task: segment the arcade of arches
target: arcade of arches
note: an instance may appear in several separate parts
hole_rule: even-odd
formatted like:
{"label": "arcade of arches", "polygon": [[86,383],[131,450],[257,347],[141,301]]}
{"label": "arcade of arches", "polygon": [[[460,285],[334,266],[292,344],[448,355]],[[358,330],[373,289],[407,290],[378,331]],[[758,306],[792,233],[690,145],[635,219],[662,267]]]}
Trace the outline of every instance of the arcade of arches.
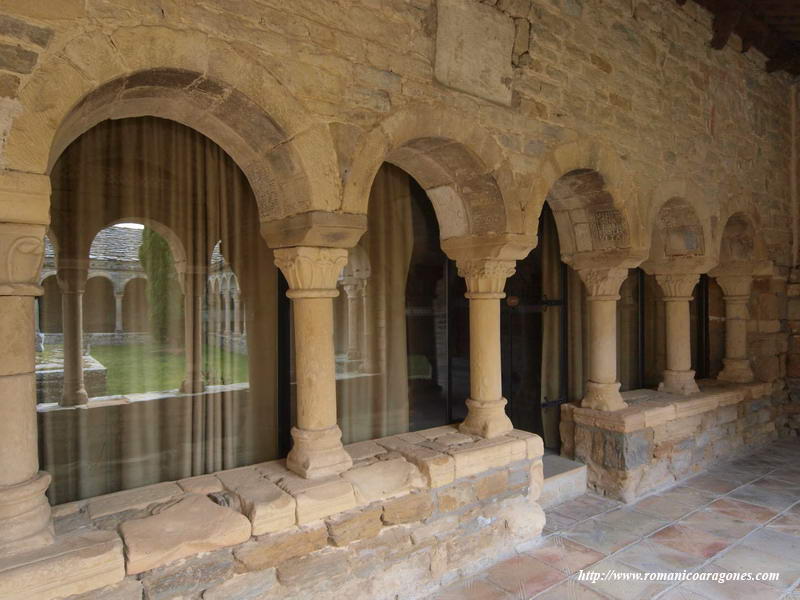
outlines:
{"label": "arcade of arches", "polygon": [[[710,56],[700,42],[686,57],[657,45],[671,35],[702,38],[710,27],[699,7],[651,10],[658,35],[621,1],[572,3],[427,0],[377,12],[355,1],[372,30],[406,40],[391,52],[366,32],[311,2],[280,9],[244,0],[242,16],[165,5],[153,14],[134,3],[100,9],[94,2],[57,1],[52,8],[16,3],[0,24],[0,277],[0,575],[0,596],[11,598],[291,598],[421,598],[539,538],[543,527],[544,457],[557,454],[586,465],[590,490],[628,503],[746,450],[800,433],[800,407],[792,376],[799,375],[796,166],[786,164],[796,141],[794,86],[732,50]],[[549,38],[594,28],[599,40],[622,24],[638,42],[634,51],[620,40],[590,54]],[[629,104],[651,93],[661,112],[640,122]],[[693,90],[663,104],[659,90],[676,88],[673,60]],[[608,99],[610,119],[588,105]],[[645,63],[631,72],[623,57]],[[456,48],[474,47],[468,60]]]}

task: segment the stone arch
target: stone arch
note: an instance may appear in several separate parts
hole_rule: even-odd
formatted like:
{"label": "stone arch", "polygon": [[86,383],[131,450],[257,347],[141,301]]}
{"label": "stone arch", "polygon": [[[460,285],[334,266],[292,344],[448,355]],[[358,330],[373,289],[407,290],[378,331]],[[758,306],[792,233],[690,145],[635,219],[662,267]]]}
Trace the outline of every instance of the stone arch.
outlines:
{"label": "stone arch", "polygon": [[113,333],[115,329],[115,309],[114,286],[111,278],[103,274],[94,274],[87,279],[84,295],[83,308],[83,319],[84,333]]}
{"label": "stone arch", "polygon": [[720,265],[745,264],[766,261],[767,255],[765,243],[759,234],[759,228],[756,221],[751,214],[739,211],[726,217],[720,234],[719,259]]}
{"label": "stone arch", "polygon": [[648,210],[646,221],[652,224],[649,233],[649,258],[645,266],[646,271],[659,273],[670,272],[695,273],[704,273],[715,266],[718,259],[717,244],[714,238],[714,226],[718,218],[715,211],[716,203],[701,201],[708,195],[686,180],[676,180],[660,185],[655,189]]}
{"label": "stone arch", "polygon": [[128,332],[143,332],[149,330],[149,321],[148,316],[149,306],[146,291],[146,280],[142,277],[134,277],[127,282],[124,289],[123,302],[123,331]]}
{"label": "stone arch", "polygon": [[175,120],[204,134],[229,153],[246,175],[256,196],[262,221],[314,209],[334,209],[340,185],[335,155],[328,125],[315,122],[291,93],[263,66],[255,49],[244,43],[222,41],[200,32],[153,26],[121,27],[110,34],[94,29],[68,42],[61,50],[45,57],[19,94],[21,109],[9,131],[4,156],[6,169],[46,175],[69,142],[104,119],[143,116],[154,116]]}
{"label": "stone arch", "polygon": [[465,126],[463,118],[456,110],[436,109],[425,106],[415,106],[397,112],[352,143],[352,161],[343,166],[344,183],[342,207],[343,212],[366,214],[373,181],[382,164],[389,163],[401,168],[416,180],[426,192],[436,213],[442,240],[472,234],[504,233],[515,220],[512,210],[507,206],[496,172],[507,165],[500,147],[488,132]]}
{"label": "stone arch", "polygon": [[[172,228],[155,219],[137,216],[121,218],[109,223],[99,231],[123,223],[134,223],[142,225],[153,230],[166,241],[170,249],[177,273],[182,273],[185,269],[188,259],[187,250],[187,242],[180,237]],[[123,280],[120,285],[123,289],[118,292],[123,293],[124,287],[131,278]],[[130,278],[136,277],[135,275]]]}
{"label": "stone arch", "polygon": [[536,164],[537,174],[530,188],[528,206],[525,212],[524,232],[535,236],[541,211],[545,201],[549,202],[558,228],[562,254],[565,259],[586,252],[615,250],[641,255],[646,247],[638,209],[638,195],[633,177],[623,159],[613,150],[593,139],[583,139],[558,146]]}

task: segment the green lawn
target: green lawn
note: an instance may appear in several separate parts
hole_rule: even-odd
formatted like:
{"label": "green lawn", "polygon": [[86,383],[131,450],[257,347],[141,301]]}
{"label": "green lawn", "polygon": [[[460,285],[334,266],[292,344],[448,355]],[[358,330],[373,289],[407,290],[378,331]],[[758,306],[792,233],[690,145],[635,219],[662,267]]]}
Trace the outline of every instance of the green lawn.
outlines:
{"label": "green lawn", "polygon": [[[183,350],[170,349],[155,343],[114,346],[94,345],[90,354],[107,368],[107,394],[111,395],[144,392],[162,391],[178,388],[183,378],[185,366]],[[247,356],[226,351],[219,348],[205,346],[204,351],[206,384],[236,383],[248,381],[248,363]]]}

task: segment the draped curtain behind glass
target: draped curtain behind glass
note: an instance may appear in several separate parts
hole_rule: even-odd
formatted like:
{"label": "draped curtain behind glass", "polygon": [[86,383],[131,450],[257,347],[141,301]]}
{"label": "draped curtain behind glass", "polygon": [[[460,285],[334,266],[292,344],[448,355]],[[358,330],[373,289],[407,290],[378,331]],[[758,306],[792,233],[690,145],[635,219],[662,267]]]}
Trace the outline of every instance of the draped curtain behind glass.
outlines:
{"label": "draped curtain behind glass", "polygon": [[[560,438],[558,425],[560,417],[560,405],[543,406],[546,402],[558,400],[561,395],[561,321],[565,306],[548,306],[542,314],[541,396],[545,446],[558,448]],[[544,221],[539,241],[542,254],[541,260],[542,270],[542,287],[543,299],[558,299],[562,297],[561,280],[561,266],[559,242],[553,218],[549,215]]]}
{"label": "draped curtain behind glass", "polygon": [[[187,315],[167,319],[164,336],[156,357],[126,338],[130,353],[120,366],[128,380],[151,394],[131,397],[125,388],[108,400],[90,402],[90,409],[56,408],[51,397],[40,409],[42,467],[54,474],[50,500],[62,502],[166,480],[172,480],[277,457],[275,394],[276,307],[276,276],[272,255],[260,236],[256,202],[243,173],[219,147],[199,133],[175,122],[148,117],[103,122],[77,139],[58,160],[52,174],[53,197],[51,230],[61,262],[88,260],[90,243],[97,232],[117,222],[138,222],[152,229],[165,241],[173,272],[161,300],[174,301]],[[221,239],[222,254],[239,281],[245,314],[247,334],[236,377],[242,384],[192,395],[177,393],[189,351],[202,353],[201,369],[205,380],[231,382],[231,375],[220,376],[219,369],[232,372],[229,354],[223,357],[208,334],[207,319],[215,305],[205,299],[211,249]],[[186,345],[184,331],[194,311],[202,315],[202,336],[196,336]],[[148,281],[150,304],[159,301],[151,276]],[[183,248],[185,261],[178,261],[177,248]],[[150,380],[168,387],[150,389]],[[97,354],[113,352],[95,345]]]}
{"label": "draped curtain behind glass", "polygon": [[[367,231],[358,244],[368,259],[369,274],[363,292],[363,332],[359,341],[362,348],[360,363],[349,368],[340,362],[337,375],[340,425],[345,443],[379,437],[407,431],[409,426],[409,404],[406,326],[406,286],[414,239],[409,175],[395,167],[385,164],[377,174],[370,193]],[[337,336],[344,336],[349,331],[360,331],[355,327],[348,327],[344,310],[339,310],[335,329]],[[348,346],[342,339],[336,343],[341,348]],[[357,310],[346,314],[357,315]]]}

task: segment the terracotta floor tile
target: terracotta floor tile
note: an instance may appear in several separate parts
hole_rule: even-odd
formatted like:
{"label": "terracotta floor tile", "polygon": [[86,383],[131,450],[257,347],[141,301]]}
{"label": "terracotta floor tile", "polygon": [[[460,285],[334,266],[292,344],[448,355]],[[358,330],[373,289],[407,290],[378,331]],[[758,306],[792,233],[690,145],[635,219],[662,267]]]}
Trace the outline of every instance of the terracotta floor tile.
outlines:
{"label": "terracotta floor tile", "polygon": [[717,511],[736,519],[758,523],[764,523],[775,516],[777,512],[768,508],[752,504],[744,501],[732,499],[729,496],[718,500],[708,505],[707,509]]}
{"label": "terracotta floor tile", "polygon": [[684,485],[694,488],[721,495],[729,492],[742,484],[708,474],[702,474],[686,480]]}
{"label": "terracotta floor tile", "polygon": [[603,559],[605,555],[559,535],[548,537],[539,547],[525,552],[529,555],[568,574],[574,573]]}
{"label": "terracotta floor tile", "polygon": [[681,503],[677,503],[672,500],[661,495],[653,495],[637,502],[631,506],[635,511],[640,512],[664,519],[674,520],[682,517],[694,509]]}
{"label": "terracotta floor tile", "polygon": [[709,508],[704,508],[688,515],[676,523],[687,527],[704,531],[728,540],[736,540],[745,536],[760,525],[756,522],[739,519]]}
{"label": "terracotta floor tile", "polygon": [[697,508],[707,504],[715,499],[718,495],[704,490],[698,489],[683,485],[674,487],[659,494],[660,496],[673,502],[682,504],[691,508]]}
{"label": "terracotta floor tile", "polygon": [[491,583],[480,579],[476,579],[465,583],[460,583],[447,588],[430,597],[430,600],[515,600],[515,597]]}
{"label": "terracotta floor tile", "polygon": [[546,589],[566,579],[566,575],[560,571],[530,556],[520,555],[502,562],[489,569],[487,573],[487,580],[512,594],[520,594],[524,598],[529,598]]}
{"label": "terracotta floor tile", "polygon": [[561,504],[553,508],[560,514],[579,520],[587,519],[622,505],[620,502],[590,494],[587,494],[573,500]]}
{"label": "terracotta floor tile", "polygon": [[[663,583],[620,579],[616,580],[610,580],[593,582],[587,581],[581,581],[582,584],[615,600],[649,600],[669,586]],[[607,558],[585,571],[589,573],[607,573],[612,571],[618,574],[633,573],[642,573],[640,570],[624,564],[612,558]]]}
{"label": "terracotta floor tile", "polygon": [[682,584],[669,590],[658,598],[658,600],[708,600],[707,598],[696,593],[683,586],[686,584]]}
{"label": "terracotta floor tile", "polygon": [[[752,581],[726,581],[722,583],[718,581],[692,581],[683,583],[681,587],[699,594],[709,600],[777,600],[781,597],[782,591],[763,583]],[[727,570],[716,563],[712,563],[702,571],[711,572],[723,572]]]}
{"label": "terracotta floor tile", "polygon": [[601,522],[594,519],[588,519],[561,533],[564,537],[604,554],[610,554],[638,540],[641,536],[619,528],[610,528]]}
{"label": "terracotta floor tile", "polygon": [[650,538],[646,538],[614,555],[615,560],[645,572],[671,572],[694,568],[702,564],[703,559],[691,554],[686,553],[656,542]]}
{"label": "terracotta floor tile", "polygon": [[793,556],[780,557],[764,553],[742,545],[737,545],[715,559],[714,564],[718,565],[724,570],[735,572],[776,572],[780,574],[779,581],[763,583],[781,589],[785,589],[800,577],[800,562]]}
{"label": "terracotta floor tile", "polygon": [[594,518],[594,520],[602,524],[609,529],[620,528],[642,537],[647,535],[669,524],[669,521],[657,517],[650,514],[636,511],[633,507],[626,506],[603,514]]}
{"label": "terracotta floor tile", "polygon": [[768,524],[766,528],[776,530],[793,536],[800,537],[800,515],[790,513],[777,518]]}
{"label": "terracotta floor tile", "polygon": [[770,476],[776,479],[779,479],[794,484],[800,484],[800,468],[794,467],[780,467],[771,473]]}
{"label": "terracotta floor tile", "polygon": [[567,580],[534,597],[537,600],[606,600],[606,596],[603,596],[582,584],[572,580]]}
{"label": "terracotta floor tile", "polygon": [[710,558],[725,549],[731,544],[731,540],[723,538],[703,530],[676,524],[655,533],[649,538],[657,543],[665,545],[679,551],[706,559]]}
{"label": "terracotta floor tile", "polygon": [[734,490],[728,497],[781,511],[793,504],[797,500],[796,496],[757,486],[751,483]]}
{"label": "terracotta floor tile", "polygon": [[783,533],[779,531],[767,528],[763,528],[754,532],[742,540],[741,544],[748,547],[779,557],[791,556],[796,558],[800,556],[800,537]]}
{"label": "terracotta floor tile", "polygon": [[545,511],[546,522],[545,527],[556,531],[567,529],[577,523],[577,519],[560,513],[554,509]]}

